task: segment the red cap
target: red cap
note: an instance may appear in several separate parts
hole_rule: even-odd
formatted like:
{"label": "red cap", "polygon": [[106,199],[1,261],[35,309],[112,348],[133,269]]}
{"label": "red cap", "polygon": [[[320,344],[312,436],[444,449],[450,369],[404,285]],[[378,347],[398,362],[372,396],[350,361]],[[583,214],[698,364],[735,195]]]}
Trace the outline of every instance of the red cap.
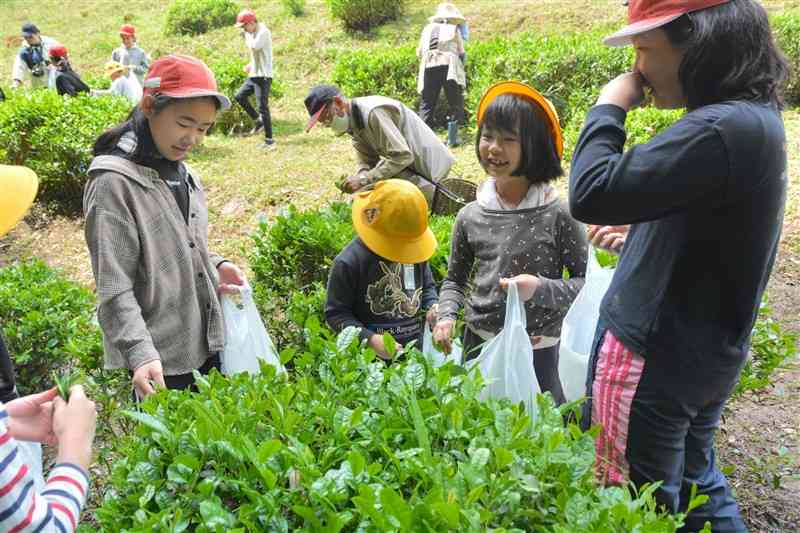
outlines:
{"label": "red cap", "polygon": [[124,35],[128,36],[135,37],[135,27],[129,24],[125,24],[120,27],[119,32],[120,35]]}
{"label": "red cap", "polygon": [[611,46],[623,46],[631,43],[631,37],[660,27],[688,13],[701,10],[726,3],[731,0],[630,0],[628,4],[628,25],[620,30],[604,39],[605,44]]}
{"label": "red cap", "polygon": [[48,49],[48,53],[50,57],[59,58],[63,58],[67,56],[67,50],[65,46],[60,44],[53,46]]}
{"label": "red cap", "polygon": [[237,16],[235,27],[241,27],[248,23],[257,21],[255,12],[249,9],[243,9]]}
{"label": "red cap", "polygon": [[187,98],[205,96],[213,96],[219,101],[221,110],[228,109],[231,105],[230,100],[218,90],[213,72],[201,61],[193,57],[181,55],[168,55],[157,59],[151,66],[145,78],[143,85],[143,95],[150,95],[160,94],[176,98]]}

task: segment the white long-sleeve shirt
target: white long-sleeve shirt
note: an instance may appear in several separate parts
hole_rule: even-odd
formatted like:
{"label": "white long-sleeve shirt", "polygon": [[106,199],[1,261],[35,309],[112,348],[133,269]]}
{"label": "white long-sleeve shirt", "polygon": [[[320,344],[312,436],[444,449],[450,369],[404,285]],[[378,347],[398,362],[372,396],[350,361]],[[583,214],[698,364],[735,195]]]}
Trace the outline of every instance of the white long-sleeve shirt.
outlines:
{"label": "white long-sleeve shirt", "polygon": [[253,33],[244,32],[245,43],[251,54],[250,68],[248,74],[249,77],[264,77],[273,78],[271,31],[262,23],[257,23],[257,30]]}
{"label": "white long-sleeve shirt", "polygon": [[53,532],[70,533],[76,530],[80,513],[85,503],[89,485],[89,480],[85,471],[76,465],[65,463],[57,464],[51,471],[44,489],[38,493],[34,487],[34,480],[22,457],[19,445],[7,429],[8,415],[4,404],[0,403],[0,531],[18,533],[41,532]]}
{"label": "white long-sleeve shirt", "polygon": [[99,95],[102,94],[111,94],[125,97],[134,105],[138,104],[142,98],[143,94],[143,90],[137,79],[133,76],[126,76],[122,75],[115,79],[108,90],[93,90],[93,94]]}

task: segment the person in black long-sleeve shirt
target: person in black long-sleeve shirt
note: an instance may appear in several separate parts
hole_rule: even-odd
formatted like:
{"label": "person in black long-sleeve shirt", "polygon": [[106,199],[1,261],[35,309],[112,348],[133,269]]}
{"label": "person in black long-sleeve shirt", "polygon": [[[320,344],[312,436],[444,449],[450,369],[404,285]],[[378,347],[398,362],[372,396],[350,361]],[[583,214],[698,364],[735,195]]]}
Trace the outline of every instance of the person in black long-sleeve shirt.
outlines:
{"label": "person in black long-sleeve shirt", "polygon": [[[604,87],[596,106],[589,111],[574,153],[569,185],[571,214],[578,220],[603,227],[589,229],[595,245],[614,243],[623,248],[615,275],[603,301],[587,383],[586,421],[604,427],[597,440],[597,470],[602,483],[640,485],[663,480],[655,496],[670,512],[685,511],[693,485],[710,499],[687,516],[686,530],[697,531],[708,520],[714,531],[747,531],[723,474],[715,467],[713,438],[723,407],[737,381],[748,352],[752,327],[777,253],[787,186],[785,136],[781,115],[780,87],[787,74],[786,62],[775,47],[764,8],[750,0],[691,0],[678,7],[664,0],[631,0],[628,11],[631,25],[606,40],[611,45],[632,43],[636,49],[635,71],[617,78]],[[688,108],[687,115],[649,142],[624,151],[626,111],[644,100],[643,87],[651,88],[657,108]]]}
{"label": "person in black long-sleeve shirt", "polygon": [[390,359],[383,341],[383,334],[388,333],[402,346],[414,340],[421,346],[423,330],[423,314],[434,306],[438,298],[428,260],[435,251],[438,242],[428,226],[426,201],[424,195],[412,184],[404,180],[392,179],[379,182],[372,191],[358,194],[353,202],[352,211],[353,222],[357,235],[335,259],[329,275],[325,312],[326,320],[332,329],[338,332],[349,326],[360,327],[360,336],[382,359]]}
{"label": "person in black long-sleeve shirt", "polygon": [[52,66],[56,69],[55,82],[56,89],[59,95],[67,95],[71,97],[75,97],[80,93],[89,93],[90,89],[72,68],[69,61],[66,48],[62,45],[57,45],[50,48],[49,53]]}

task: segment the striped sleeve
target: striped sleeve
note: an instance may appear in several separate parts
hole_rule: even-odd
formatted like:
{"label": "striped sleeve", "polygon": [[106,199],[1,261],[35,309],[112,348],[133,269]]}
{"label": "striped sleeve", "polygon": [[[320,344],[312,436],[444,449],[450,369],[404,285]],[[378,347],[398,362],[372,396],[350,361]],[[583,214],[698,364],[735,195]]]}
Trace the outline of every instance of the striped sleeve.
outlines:
{"label": "striped sleeve", "polygon": [[8,430],[8,415],[4,405],[0,404],[0,530],[12,533],[38,533],[51,532],[70,533],[76,530],[80,512],[85,503],[89,484],[88,476],[81,467],[66,463],[56,465],[52,470],[42,493],[37,493],[28,466],[24,462],[17,443]]}

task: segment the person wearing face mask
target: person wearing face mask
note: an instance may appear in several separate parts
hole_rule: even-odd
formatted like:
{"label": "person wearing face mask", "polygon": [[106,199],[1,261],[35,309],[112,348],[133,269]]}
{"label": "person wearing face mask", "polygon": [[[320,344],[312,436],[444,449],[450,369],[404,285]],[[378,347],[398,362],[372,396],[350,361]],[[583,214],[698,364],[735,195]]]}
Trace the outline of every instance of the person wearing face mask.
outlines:
{"label": "person wearing face mask", "polygon": [[48,68],[48,60],[50,48],[59,44],[56,40],[41,34],[37,26],[32,23],[24,23],[20,31],[25,43],[15,57],[12,69],[12,81],[14,89],[21,87],[26,79],[30,79],[31,88],[53,88],[55,83],[55,73]]}
{"label": "person wearing face mask", "polygon": [[[596,106],[589,110],[573,156],[569,187],[571,215],[594,226],[589,233],[593,244],[622,250],[610,287],[602,302],[588,379],[586,412],[582,421],[603,427],[597,438],[597,473],[602,483],[636,486],[661,481],[654,496],[670,513],[686,510],[694,486],[708,501],[688,514],[685,531],[698,531],[709,521],[714,532],[747,531],[726,479],[715,464],[714,436],[724,406],[736,384],[749,352],[751,333],[778,249],[787,189],[786,137],[782,117],[782,87],[789,73],[786,61],[775,45],[765,9],[752,0],[630,0],[629,25],[605,40],[611,46],[633,44],[636,58],[633,71],[611,81],[602,89]],[[645,101],[644,88],[649,88],[657,108],[687,108],[687,114],[647,143],[624,149],[626,112]]]}
{"label": "person wearing face mask", "polygon": [[85,234],[97,288],[98,318],[103,336],[106,369],[128,368],[138,397],[154,393],[154,386],[181,389],[194,387],[194,369],[203,374],[220,367],[219,353],[224,347],[223,319],[218,293],[236,293],[245,280],[239,267],[208,250],[208,213],[204,191],[198,175],[184,162],[190,151],[201,142],[220,111],[230,107],[230,100],[218,91],[214,75],[203,62],[191,57],[171,54],[155,61],[146,75],[143,99],[124,122],[104,132],[96,141],[84,194]]}
{"label": "person wearing face mask", "polygon": [[378,181],[394,178],[404,179],[417,185],[425,196],[429,206],[432,205],[436,184],[448,174],[455,159],[445,145],[417,114],[397,100],[381,96],[367,96],[346,100],[337,86],[319,85],[312,88],[304,102],[310,117],[306,131],[310,131],[318,122],[329,127],[338,135],[348,134],[351,138],[358,162],[356,172],[342,182],[341,188],[344,192],[353,193],[370,188]]}

